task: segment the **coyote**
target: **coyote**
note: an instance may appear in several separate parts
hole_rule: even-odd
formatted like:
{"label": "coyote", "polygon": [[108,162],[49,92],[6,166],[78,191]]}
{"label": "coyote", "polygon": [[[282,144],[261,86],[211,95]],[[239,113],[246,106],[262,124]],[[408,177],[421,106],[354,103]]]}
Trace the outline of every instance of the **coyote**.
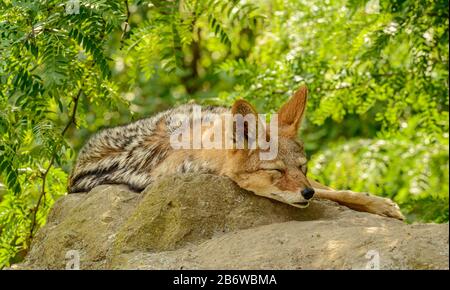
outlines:
{"label": "coyote", "polygon": [[[173,149],[170,143],[170,135],[178,128],[174,125],[173,116],[180,114],[188,115],[192,120],[192,104],[187,104],[160,113],[153,117],[142,119],[126,125],[103,130],[92,137],[81,150],[69,180],[68,193],[87,192],[100,184],[124,184],[134,191],[142,191],[155,180],[169,174],[186,173],[209,173],[228,177],[240,187],[257,195],[276,200],[299,208],[306,207],[312,198],[328,199],[356,210],[399,219],[404,219],[398,206],[389,199],[347,190],[334,190],[307,177],[307,160],[302,142],[296,139],[304,115],[307,102],[307,88],[303,86],[295,92],[289,101],[282,106],[278,112],[278,134],[277,143],[278,153],[273,160],[261,160],[258,153],[263,149],[246,146],[241,149]],[[219,118],[225,114],[258,115],[252,104],[240,99],[229,108],[212,106],[202,107],[203,111],[213,114]],[[245,127],[243,138],[248,138],[249,130]],[[201,127],[201,136],[207,128]],[[236,143],[236,131],[232,141]]]}

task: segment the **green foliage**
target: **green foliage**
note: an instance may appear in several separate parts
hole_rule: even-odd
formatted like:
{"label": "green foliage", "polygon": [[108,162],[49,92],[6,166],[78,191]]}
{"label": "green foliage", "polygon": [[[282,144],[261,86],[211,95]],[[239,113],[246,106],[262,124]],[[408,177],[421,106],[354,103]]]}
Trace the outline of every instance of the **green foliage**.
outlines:
{"label": "green foliage", "polygon": [[443,140],[430,139],[424,136],[418,140],[413,140],[400,136],[394,139],[364,139],[352,140],[336,145],[318,154],[311,160],[310,173],[312,177],[334,188],[349,189],[354,191],[369,192],[388,197],[397,202],[409,221],[444,222],[448,221],[449,207],[448,182],[443,182],[449,175],[449,158],[447,150],[448,144]]}
{"label": "green foliage", "polygon": [[104,110],[110,109],[112,103],[119,102],[116,94],[110,92],[115,90],[108,81],[110,70],[107,56],[104,52],[107,33],[118,27],[123,15],[118,1],[82,1],[79,14],[66,14],[64,1],[42,1],[1,1],[0,30],[1,39],[0,48],[0,157],[1,180],[5,185],[0,204],[0,267],[19,259],[29,246],[31,240],[37,229],[45,223],[45,218],[49,209],[55,200],[66,192],[67,172],[61,169],[69,165],[73,154],[65,136],[73,123],[78,120],[83,124],[83,112],[89,110],[89,106],[78,106],[79,98],[102,100],[109,100],[103,102]]}
{"label": "green foliage", "polygon": [[89,135],[103,127],[126,122],[192,99],[201,103],[229,105],[237,98],[247,98],[262,112],[274,112],[300,84],[307,84],[310,90],[307,118],[300,136],[305,141],[307,152],[312,156],[311,171],[314,177],[332,186],[366,191],[395,198],[410,221],[418,220],[448,222],[448,1],[440,0],[379,1],[379,11],[366,13],[366,0],[301,1],[289,0],[79,0],[79,11],[70,11],[69,0],[0,0],[0,267],[21,261],[37,229],[43,225],[48,211],[56,199],[66,193],[67,177],[78,150]]}
{"label": "green foliage", "polygon": [[347,114],[370,115],[386,129],[395,131],[414,114],[420,116],[422,122],[418,129],[440,133],[448,131],[448,18],[448,1],[380,1],[382,14],[366,14],[359,4],[367,1],[356,1],[358,5],[352,6],[344,1],[310,1],[303,3],[292,1],[271,1],[272,14],[267,18],[274,19],[263,29],[277,33],[268,33],[257,39],[255,49],[250,58],[226,61],[221,67],[224,71],[240,78],[233,94],[222,94],[227,100],[237,95],[247,98],[265,98],[265,109],[274,109],[301,83],[307,83],[311,91],[309,120],[320,126],[329,118],[337,122],[342,122]]}

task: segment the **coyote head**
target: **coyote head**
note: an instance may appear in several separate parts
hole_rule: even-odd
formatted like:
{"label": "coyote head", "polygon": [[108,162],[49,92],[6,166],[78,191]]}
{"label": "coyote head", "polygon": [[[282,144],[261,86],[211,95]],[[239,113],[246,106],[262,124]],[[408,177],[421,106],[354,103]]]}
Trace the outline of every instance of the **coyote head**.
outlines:
{"label": "coyote head", "polygon": [[[276,156],[273,160],[261,160],[258,147],[255,149],[241,149],[229,150],[223,173],[236,182],[240,187],[253,192],[258,195],[277,200],[298,207],[307,207],[309,199],[313,197],[314,191],[307,179],[307,160],[304,152],[303,143],[296,140],[297,132],[300,126],[305,110],[307,102],[307,91],[306,87],[301,87],[292,97],[287,103],[282,106],[278,112],[278,152]],[[235,102],[232,108],[232,114],[258,114],[251,104],[242,100]]]}

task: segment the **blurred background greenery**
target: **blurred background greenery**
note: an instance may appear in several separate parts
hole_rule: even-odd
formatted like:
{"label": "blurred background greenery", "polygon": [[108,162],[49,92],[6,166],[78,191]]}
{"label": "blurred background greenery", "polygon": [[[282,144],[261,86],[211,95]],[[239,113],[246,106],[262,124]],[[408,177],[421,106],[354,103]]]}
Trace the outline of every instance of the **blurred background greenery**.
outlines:
{"label": "blurred background greenery", "polygon": [[102,128],[129,122],[193,99],[202,104],[230,105],[237,97],[252,101],[260,112],[273,112],[303,83],[309,87],[310,95],[306,119],[299,137],[304,140],[310,161],[309,175],[334,188],[368,192],[391,198],[399,204],[408,221],[448,222],[449,173],[448,20],[448,1],[440,0],[260,0],[127,0],[0,0],[0,267],[20,261],[26,253],[37,229],[43,225],[49,210],[56,199],[66,193],[67,177],[79,149],[90,135]]}

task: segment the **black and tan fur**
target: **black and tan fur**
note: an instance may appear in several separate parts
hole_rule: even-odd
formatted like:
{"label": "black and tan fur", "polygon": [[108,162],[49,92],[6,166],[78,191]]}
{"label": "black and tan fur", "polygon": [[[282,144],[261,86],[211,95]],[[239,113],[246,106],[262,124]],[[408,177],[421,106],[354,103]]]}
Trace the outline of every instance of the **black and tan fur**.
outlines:
{"label": "black and tan fur", "polygon": [[[169,137],[175,128],[171,127],[171,116],[178,114],[191,114],[193,105],[189,104],[159,113],[155,116],[137,121],[126,125],[106,129],[93,136],[85,145],[80,152],[75,166],[69,180],[69,193],[86,192],[101,184],[125,184],[135,191],[141,191],[159,177],[154,171],[173,151],[169,142]],[[199,160],[195,160],[188,155],[171,173],[210,171],[206,163]],[[229,111],[229,109],[221,107],[208,107],[204,110],[216,113],[221,113]]]}
{"label": "black and tan fur", "polygon": [[[148,118],[126,125],[103,130],[92,137],[81,150],[69,180],[69,193],[86,192],[101,184],[124,184],[136,191],[142,191],[155,180],[163,176],[180,173],[210,173],[229,177],[241,187],[261,196],[277,200],[298,207],[305,207],[313,192],[315,197],[329,199],[357,210],[403,219],[397,205],[390,200],[366,194],[349,191],[337,191],[306,178],[306,159],[303,146],[296,138],[306,107],[307,95],[306,87],[302,87],[294,95],[278,112],[279,123],[278,154],[275,160],[261,160],[258,155],[258,149],[172,149],[169,137],[176,128],[172,118],[177,114],[186,114],[192,117],[192,104],[183,105]],[[202,108],[202,112],[218,115],[244,113],[256,114],[255,109],[248,102],[240,100],[234,103],[231,108],[209,106]],[[307,190],[310,194],[305,194]]]}

